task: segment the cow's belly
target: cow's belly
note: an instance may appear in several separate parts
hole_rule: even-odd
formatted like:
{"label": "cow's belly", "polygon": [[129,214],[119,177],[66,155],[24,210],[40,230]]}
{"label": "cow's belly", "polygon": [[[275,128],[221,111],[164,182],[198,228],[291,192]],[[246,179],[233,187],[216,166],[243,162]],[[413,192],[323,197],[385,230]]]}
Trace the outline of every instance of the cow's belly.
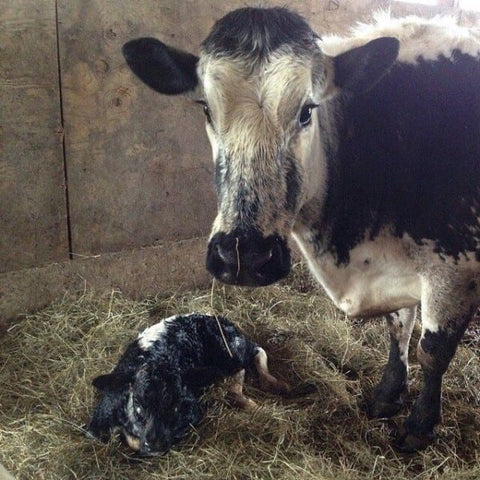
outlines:
{"label": "cow's belly", "polygon": [[415,271],[412,261],[407,257],[400,240],[389,236],[381,236],[372,241],[367,241],[355,247],[350,253],[350,262],[345,265],[336,265],[334,258],[330,252],[315,253],[312,242],[308,241],[308,232],[303,236],[297,232],[292,235],[308,262],[310,269],[338,308],[350,316],[370,316],[388,313],[399,309],[416,305],[420,302],[421,292],[421,283],[419,275]]}

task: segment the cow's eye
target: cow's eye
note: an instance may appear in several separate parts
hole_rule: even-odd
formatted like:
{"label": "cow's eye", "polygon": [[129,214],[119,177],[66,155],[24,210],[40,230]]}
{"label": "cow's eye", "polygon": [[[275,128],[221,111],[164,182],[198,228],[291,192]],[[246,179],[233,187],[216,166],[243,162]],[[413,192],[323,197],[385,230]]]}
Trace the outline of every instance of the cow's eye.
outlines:
{"label": "cow's eye", "polygon": [[302,107],[299,118],[299,123],[302,128],[304,128],[310,125],[312,116],[313,109],[317,107],[317,105],[313,104],[307,104]]}
{"label": "cow's eye", "polygon": [[211,116],[210,114],[210,110],[206,102],[202,101],[198,101],[197,103],[199,103],[202,107],[207,121],[210,125],[212,122]]}

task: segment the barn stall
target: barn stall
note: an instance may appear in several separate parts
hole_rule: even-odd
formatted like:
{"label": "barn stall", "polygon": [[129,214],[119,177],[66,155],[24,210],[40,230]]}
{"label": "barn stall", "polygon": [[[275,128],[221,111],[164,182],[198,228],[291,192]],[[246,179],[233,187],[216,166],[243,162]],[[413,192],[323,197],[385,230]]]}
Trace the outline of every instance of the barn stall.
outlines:
{"label": "barn stall", "polygon": [[[414,457],[394,452],[388,438],[395,424],[366,418],[362,402],[379,377],[388,352],[387,332],[382,321],[352,322],[335,310],[299,264],[292,277],[280,285],[256,291],[213,285],[203,266],[206,239],[215,210],[211,162],[200,109],[194,109],[188,100],[158,96],[139,83],[128,70],[120,53],[123,42],[138,36],[157,36],[180,48],[195,49],[218,17],[244,2],[153,2],[75,1],[63,2],[22,0],[17,2],[2,1],[0,36],[1,77],[2,81],[0,195],[2,226],[0,233],[0,324],[5,332],[0,339],[0,462],[19,478],[176,478],[478,478],[480,375],[475,325],[470,329],[445,381],[445,408],[437,444]],[[211,390],[205,400],[209,408],[203,422],[184,442],[163,457],[138,460],[114,440],[105,445],[85,437],[83,428],[95,400],[90,379],[111,369],[125,346],[139,331],[161,317],[196,310],[225,315],[236,322],[269,352],[271,370],[294,387],[286,398],[263,394],[251,378],[246,392],[262,406],[252,414],[230,407],[225,397],[225,384]],[[391,8],[393,15],[453,13],[459,23],[474,24],[476,15],[453,1],[417,2],[327,0],[291,3],[320,32],[343,32],[356,21],[368,19],[374,8]],[[418,394],[420,372],[412,352],[410,396]]]}

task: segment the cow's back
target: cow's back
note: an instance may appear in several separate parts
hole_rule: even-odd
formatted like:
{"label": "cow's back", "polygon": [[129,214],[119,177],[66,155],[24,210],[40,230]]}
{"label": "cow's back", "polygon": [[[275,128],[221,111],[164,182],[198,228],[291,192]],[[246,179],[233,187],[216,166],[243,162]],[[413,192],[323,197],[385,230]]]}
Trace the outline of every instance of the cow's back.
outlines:
{"label": "cow's back", "polygon": [[[396,236],[408,235],[418,244],[433,240],[437,252],[457,259],[468,252],[475,252],[480,235],[477,214],[480,179],[480,62],[477,54],[480,46],[474,35],[460,39],[457,31],[449,32],[444,29],[437,30],[427,21],[431,28],[416,26],[416,30],[399,24],[406,31],[399,30],[401,46],[398,60],[386,76],[368,92],[351,96],[347,93],[333,101],[333,108],[342,113],[337,116],[338,142],[336,155],[329,157],[331,175],[324,218],[332,233],[331,244],[341,262],[348,261],[349,251],[367,235],[374,237],[386,227],[391,228]],[[447,38],[432,45],[427,40],[441,31]]]}

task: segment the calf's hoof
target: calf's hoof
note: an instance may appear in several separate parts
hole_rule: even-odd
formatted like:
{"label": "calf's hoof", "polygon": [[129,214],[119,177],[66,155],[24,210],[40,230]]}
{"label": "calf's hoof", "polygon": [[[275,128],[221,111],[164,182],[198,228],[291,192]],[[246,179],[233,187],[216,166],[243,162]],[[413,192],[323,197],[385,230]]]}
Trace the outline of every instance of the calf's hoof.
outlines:
{"label": "calf's hoof", "polygon": [[286,381],[280,380],[273,376],[268,374],[269,375],[261,375],[259,381],[260,379],[260,388],[264,391],[270,392],[276,394],[282,395],[283,394],[287,394],[291,391],[291,387]]}
{"label": "calf's hoof", "polygon": [[404,453],[414,453],[423,450],[433,443],[435,439],[435,434],[433,431],[425,434],[416,434],[406,431],[403,426],[399,431],[396,438],[393,443],[394,448]]}
{"label": "calf's hoof", "polygon": [[290,386],[287,382],[280,380],[276,379],[276,384],[272,386],[272,389],[274,393],[281,394],[287,394],[291,391],[291,387]]}
{"label": "calf's hoof", "polygon": [[382,401],[374,398],[366,402],[366,406],[368,418],[389,418],[394,416],[400,412],[403,408],[403,401],[400,399],[392,402],[388,402]]}
{"label": "calf's hoof", "polygon": [[227,394],[226,398],[229,403],[235,407],[249,411],[252,411],[258,408],[259,406],[255,401],[245,396],[245,395],[230,391]]}

